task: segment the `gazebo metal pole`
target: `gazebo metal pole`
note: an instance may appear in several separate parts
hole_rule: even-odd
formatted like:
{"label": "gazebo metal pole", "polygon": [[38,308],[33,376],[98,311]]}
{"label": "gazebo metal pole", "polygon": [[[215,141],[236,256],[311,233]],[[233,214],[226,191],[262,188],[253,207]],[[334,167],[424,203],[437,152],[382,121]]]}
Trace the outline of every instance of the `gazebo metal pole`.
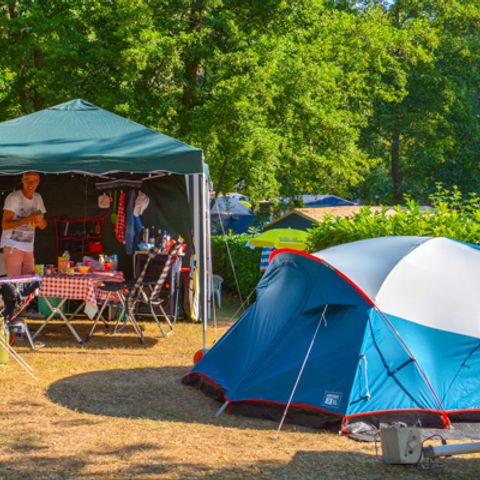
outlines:
{"label": "gazebo metal pole", "polygon": [[207,236],[207,226],[208,222],[207,218],[208,212],[207,208],[208,202],[206,196],[208,193],[207,177],[205,173],[199,175],[200,187],[199,191],[200,195],[201,225],[200,224],[201,237],[201,245],[200,256],[201,260],[200,277],[200,308],[202,323],[202,348],[206,348],[207,339],[208,309],[208,271]]}
{"label": "gazebo metal pole", "polygon": [[206,218],[205,183],[205,174],[195,174],[193,177],[193,194],[192,196],[194,204],[193,215],[195,252],[198,284],[198,293],[197,291],[198,301],[197,317],[202,323],[202,348],[206,348],[207,312],[207,276],[206,278],[207,262]]}

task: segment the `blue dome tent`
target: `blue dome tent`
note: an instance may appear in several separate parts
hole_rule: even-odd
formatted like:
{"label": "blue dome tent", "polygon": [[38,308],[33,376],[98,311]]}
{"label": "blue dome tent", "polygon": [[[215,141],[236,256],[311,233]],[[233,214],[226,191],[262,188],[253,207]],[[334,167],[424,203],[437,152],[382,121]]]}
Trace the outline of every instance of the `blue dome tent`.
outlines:
{"label": "blue dome tent", "polygon": [[410,424],[441,427],[457,421],[480,421],[480,251],[475,247],[445,238],[413,237],[385,237],[360,241],[333,247],[311,255],[296,251],[281,250],[274,253],[268,269],[257,287],[257,300],[183,380],[226,402],[227,411],[279,420],[289,403],[287,421],[317,427],[347,427],[350,422],[361,421],[376,425],[381,422],[400,421]]}
{"label": "blue dome tent", "polygon": [[351,206],[358,205],[357,203],[344,199],[335,195],[314,195],[311,200],[304,200],[305,207],[309,208],[312,207],[321,207],[344,206]]}

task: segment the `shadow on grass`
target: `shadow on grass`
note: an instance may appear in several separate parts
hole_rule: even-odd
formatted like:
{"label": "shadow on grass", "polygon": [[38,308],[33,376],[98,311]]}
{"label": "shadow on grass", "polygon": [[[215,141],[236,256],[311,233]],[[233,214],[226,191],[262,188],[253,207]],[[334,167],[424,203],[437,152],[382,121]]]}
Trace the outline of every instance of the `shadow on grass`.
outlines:
{"label": "shadow on grass", "polygon": [[238,428],[273,429],[277,426],[274,422],[225,414],[217,418],[213,417],[221,404],[196,389],[180,384],[181,377],[189,371],[190,367],[184,366],[159,368],[120,369],[91,372],[64,378],[53,383],[47,390],[47,397],[52,401],[72,410],[98,415],[125,418],[140,418],[164,421],[209,424],[227,427]]}
{"label": "shadow on grass", "polygon": [[[0,462],[0,478],[25,479],[68,479],[72,478],[111,479],[173,478],[198,480],[203,479],[248,479],[278,480],[287,479],[291,480],[360,478],[364,479],[389,480],[400,478],[424,479],[439,478],[476,478],[480,467],[480,459],[453,458],[438,461],[431,465],[407,466],[385,465],[372,456],[361,453],[355,453],[332,451],[298,451],[287,464],[277,461],[262,461],[246,463],[239,466],[209,464],[184,461],[180,462],[168,457],[155,455],[155,460],[143,456],[147,450],[155,450],[156,446],[144,443],[131,445],[111,452],[85,452],[79,451],[77,456],[54,456],[40,455],[33,457],[25,457],[20,461],[8,461]],[[96,464],[104,454],[122,458],[128,457],[128,464],[123,466],[112,462],[108,472],[95,472]],[[142,455],[143,459],[135,458]]]}
{"label": "shadow on grass", "polygon": [[[110,324],[108,330],[99,322],[92,338],[86,343],[79,345],[65,323],[56,320],[48,324],[37,339],[46,345],[46,350],[37,350],[37,352],[45,351],[51,354],[50,348],[57,348],[74,349],[83,348],[87,350],[94,350],[136,348],[141,349],[152,348],[158,343],[159,339],[149,336],[145,336],[144,344],[140,343],[131,325],[127,325],[124,329],[113,335],[114,324]],[[86,338],[89,332],[93,322],[85,320],[76,320],[71,323],[82,340]],[[29,322],[30,329],[33,335],[42,323],[38,321]],[[16,347],[28,346],[26,341],[20,342],[16,341]],[[158,337],[161,337],[161,332],[157,328]]]}

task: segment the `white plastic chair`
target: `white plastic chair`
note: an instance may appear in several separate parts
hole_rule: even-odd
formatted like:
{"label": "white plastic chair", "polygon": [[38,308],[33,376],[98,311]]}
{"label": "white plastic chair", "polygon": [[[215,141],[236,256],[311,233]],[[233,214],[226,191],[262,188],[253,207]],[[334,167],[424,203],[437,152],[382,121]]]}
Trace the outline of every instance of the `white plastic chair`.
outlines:
{"label": "white plastic chair", "polygon": [[218,309],[219,308],[221,308],[221,296],[222,284],[224,280],[220,275],[214,274],[213,275],[213,292],[217,300]]}

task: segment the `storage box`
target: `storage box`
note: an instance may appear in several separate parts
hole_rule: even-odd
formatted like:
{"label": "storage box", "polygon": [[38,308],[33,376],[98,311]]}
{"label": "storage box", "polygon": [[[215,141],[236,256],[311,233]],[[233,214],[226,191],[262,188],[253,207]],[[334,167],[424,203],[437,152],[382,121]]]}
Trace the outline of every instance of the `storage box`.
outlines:
{"label": "storage box", "polygon": [[[51,308],[50,308],[45,300],[45,298],[40,296],[39,298],[38,296],[38,308],[40,313],[48,317],[52,312]],[[48,298],[48,299],[50,303],[53,307],[57,307],[60,303],[62,300],[61,298],[49,297]],[[56,313],[53,318],[59,318],[59,315],[60,314]],[[65,303],[60,310],[64,312]]]}
{"label": "storage box", "polygon": [[387,427],[380,430],[384,464],[414,464],[419,463],[422,458],[422,439],[421,430],[417,428],[411,428]]}

